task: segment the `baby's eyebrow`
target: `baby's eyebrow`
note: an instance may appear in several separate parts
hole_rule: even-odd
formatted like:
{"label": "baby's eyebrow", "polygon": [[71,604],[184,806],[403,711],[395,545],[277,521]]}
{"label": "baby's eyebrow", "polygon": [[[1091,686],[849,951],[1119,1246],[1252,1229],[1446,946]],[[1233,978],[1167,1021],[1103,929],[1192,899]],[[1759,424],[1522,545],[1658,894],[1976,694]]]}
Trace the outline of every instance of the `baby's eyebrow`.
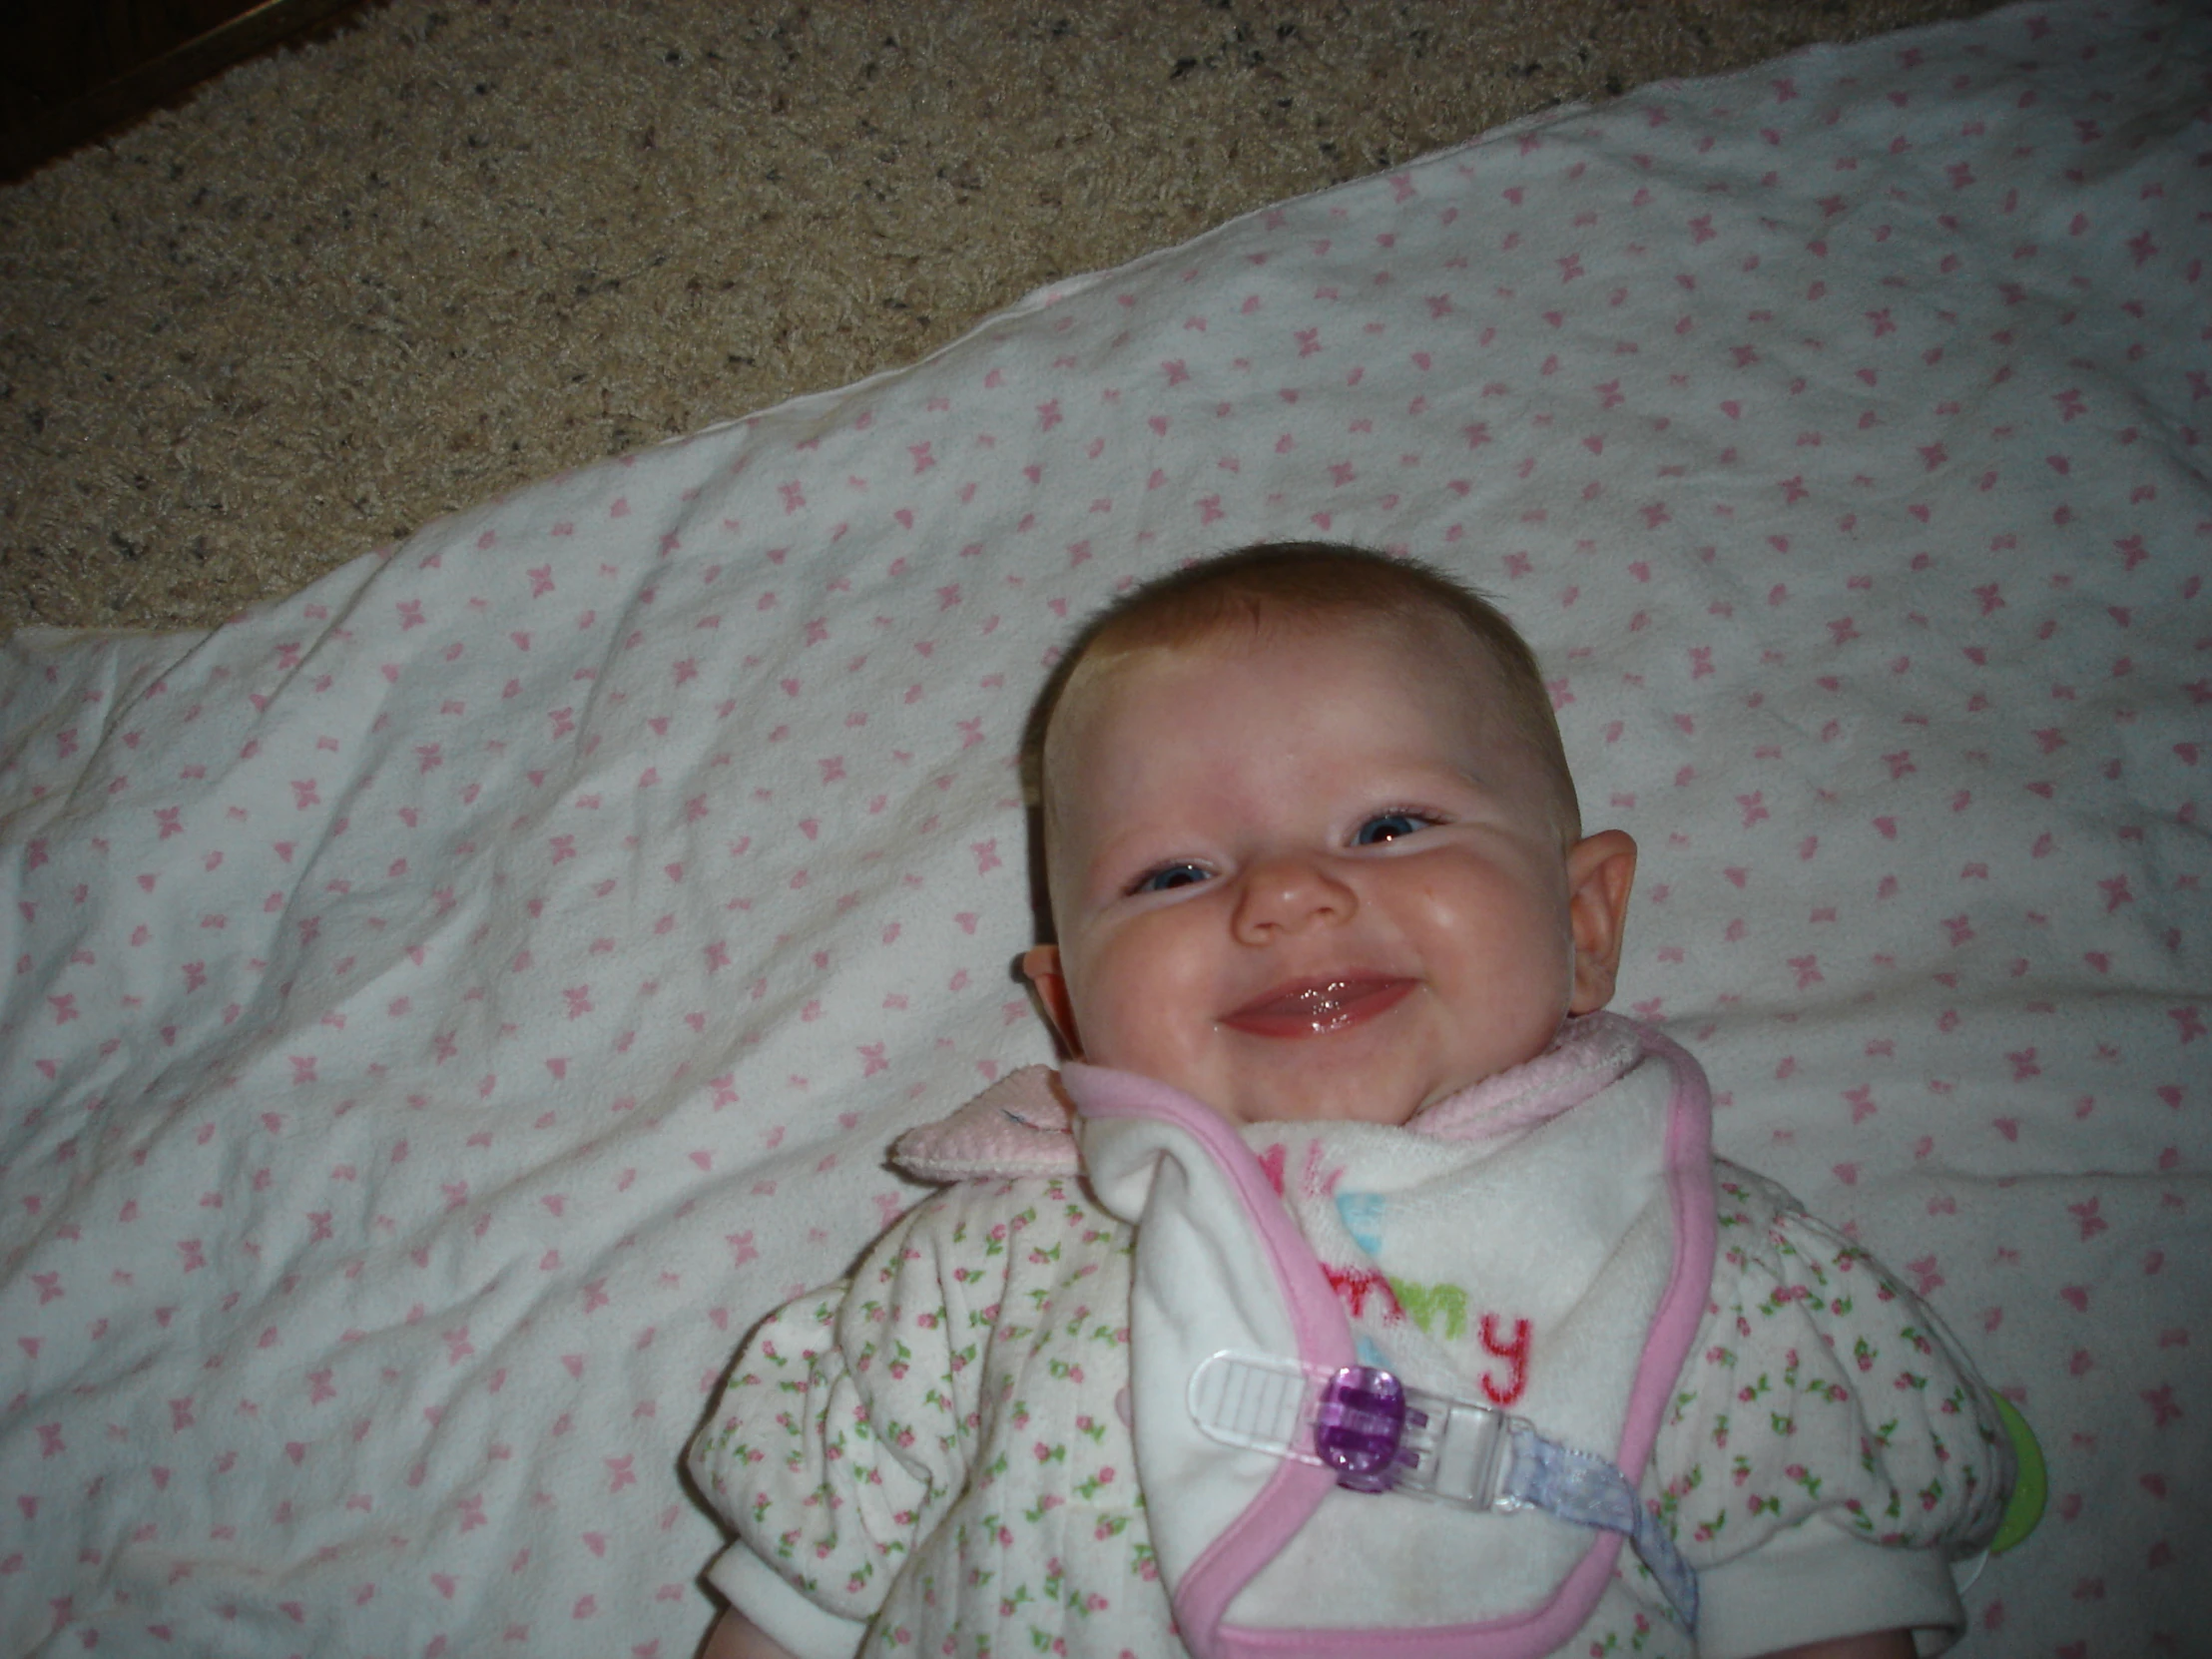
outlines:
{"label": "baby's eyebrow", "polygon": [[[1421,757],[1411,757],[1394,761],[1386,755],[1377,756],[1377,771],[1397,777],[1417,779],[1425,778],[1472,789],[1487,789],[1495,787],[1493,779],[1465,765]],[[1392,786],[1393,779],[1385,777],[1375,786],[1386,794]]]}

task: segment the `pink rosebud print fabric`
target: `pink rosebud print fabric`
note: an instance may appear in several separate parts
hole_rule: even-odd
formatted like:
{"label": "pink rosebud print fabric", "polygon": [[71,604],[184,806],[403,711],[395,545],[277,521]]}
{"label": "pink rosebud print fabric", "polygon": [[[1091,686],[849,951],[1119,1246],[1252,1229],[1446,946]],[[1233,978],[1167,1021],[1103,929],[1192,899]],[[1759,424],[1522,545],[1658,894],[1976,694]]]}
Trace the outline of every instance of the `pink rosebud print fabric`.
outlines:
{"label": "pink rosebud print fabric", "polygon": [[2052,1500],[2039,1534],[1974,1585],[1968,1653],[2181,1654],[2197,1640],[2212,1404],[2204,1380],[2212,983],[2206,813],[2212,810],[2212,23],[2182,0],[2051,1],[1543,118],[1031,297],[928,361],[492,500],[207,636],[18,636],[0,680],[0,1647],[12,1652],[687,1655],[712,1612],[695,1579],[722,1537],[678,1482],[679,1457],[743,1332],[773,1305],[836,1273],[917,1194],[881,1162],[889,1138],[1050,1048],[1010,969],[1032,932],[1013,746],[1057,641],[1120,586],[1182,558],[1262,537],[1329,536],[1418,552],[1497,594],[1545,657],[1590,822],[1623,825],[1644,844],[1622,1004],[1695,1047],[1715,1081],[1720,1149],[1771,1173],[1909,1277],[2038,1428]]}

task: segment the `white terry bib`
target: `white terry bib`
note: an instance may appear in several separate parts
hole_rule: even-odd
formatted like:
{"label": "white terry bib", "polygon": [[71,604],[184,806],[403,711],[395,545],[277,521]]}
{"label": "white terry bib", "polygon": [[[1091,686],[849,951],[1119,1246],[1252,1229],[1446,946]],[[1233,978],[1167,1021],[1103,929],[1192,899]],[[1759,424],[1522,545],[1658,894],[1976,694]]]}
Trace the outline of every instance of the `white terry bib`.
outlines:
{"label": "white terry bib", "polygon": [[1217,1441],[1198,1426],[1186,1400],[1191,1376],[1222,1351],[1272,1356],[1330,1370],[1381,1364],[1412,1386],[1488,1403],[1529,1420],[1544,1437],[1641,1473],[1709,1292],[1714,1248],[1707,1091],[1696,1063],[1667,1040],[1622,1018],[1588,1016],[1539,1059],[1434,1106],[1404,1130],[1347,1123],[1258,1125],[1244,1134],[1187,1096],[1147,1079],[1076,1064],[1066,1069],[1086,1167],[1102,1203],[1138,1225],[1131,1329],[1133,1431],[1153,1537],[1184,1641],[1198,1655],[1452,1654],[1514,1659],[1551,1652],[1587,1619],[1611,1574],[1621,1537],[1531,1509],[1507,1513],[1339,1488],[1330,1470]]}

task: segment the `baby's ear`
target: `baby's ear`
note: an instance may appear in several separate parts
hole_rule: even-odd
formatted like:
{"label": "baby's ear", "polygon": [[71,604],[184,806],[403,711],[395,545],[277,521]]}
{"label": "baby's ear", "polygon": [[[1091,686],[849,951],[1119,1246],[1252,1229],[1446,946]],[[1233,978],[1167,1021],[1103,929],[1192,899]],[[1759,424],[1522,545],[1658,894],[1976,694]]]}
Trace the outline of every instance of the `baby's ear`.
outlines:
{"label": "baby's ear", "polygon": [[1581,1015],[1604,1007],[1613,998],[1623,943],[1625,920],[1637,859],[1637,845],[1624,831],[1609,829],[1579,840],[1567,853],[1570,919],[1574,956],[1570,1011]]}
{"label": "baby's ear", "polygon": [[1081,1049],[1065,979],[1061,971],[1059,950],[1055,944],[1039,944],[1026,951],[1021,960],[1022,972],[1032,985],[1044,1014],[1056,1033],[1065,1052],[1070,1058],[1081,1058]]}

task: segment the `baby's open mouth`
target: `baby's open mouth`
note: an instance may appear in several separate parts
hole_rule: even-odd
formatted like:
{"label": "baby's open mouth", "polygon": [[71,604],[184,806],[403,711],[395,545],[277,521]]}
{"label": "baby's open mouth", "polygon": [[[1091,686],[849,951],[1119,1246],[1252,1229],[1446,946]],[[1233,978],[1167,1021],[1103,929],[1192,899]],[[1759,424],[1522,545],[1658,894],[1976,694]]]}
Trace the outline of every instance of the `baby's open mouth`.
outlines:
{"label": "baby's open mouth", "polygon": [[1221,1023],[1244,1033],[1273,1037],[1299,1037],[1329,1034],[1364,1022],[1388,1010],[1415,986],[1415,980],[1395,976],[1364,974],[1294,982],[1275,987],[1253,1001],[1222,1017]]}

